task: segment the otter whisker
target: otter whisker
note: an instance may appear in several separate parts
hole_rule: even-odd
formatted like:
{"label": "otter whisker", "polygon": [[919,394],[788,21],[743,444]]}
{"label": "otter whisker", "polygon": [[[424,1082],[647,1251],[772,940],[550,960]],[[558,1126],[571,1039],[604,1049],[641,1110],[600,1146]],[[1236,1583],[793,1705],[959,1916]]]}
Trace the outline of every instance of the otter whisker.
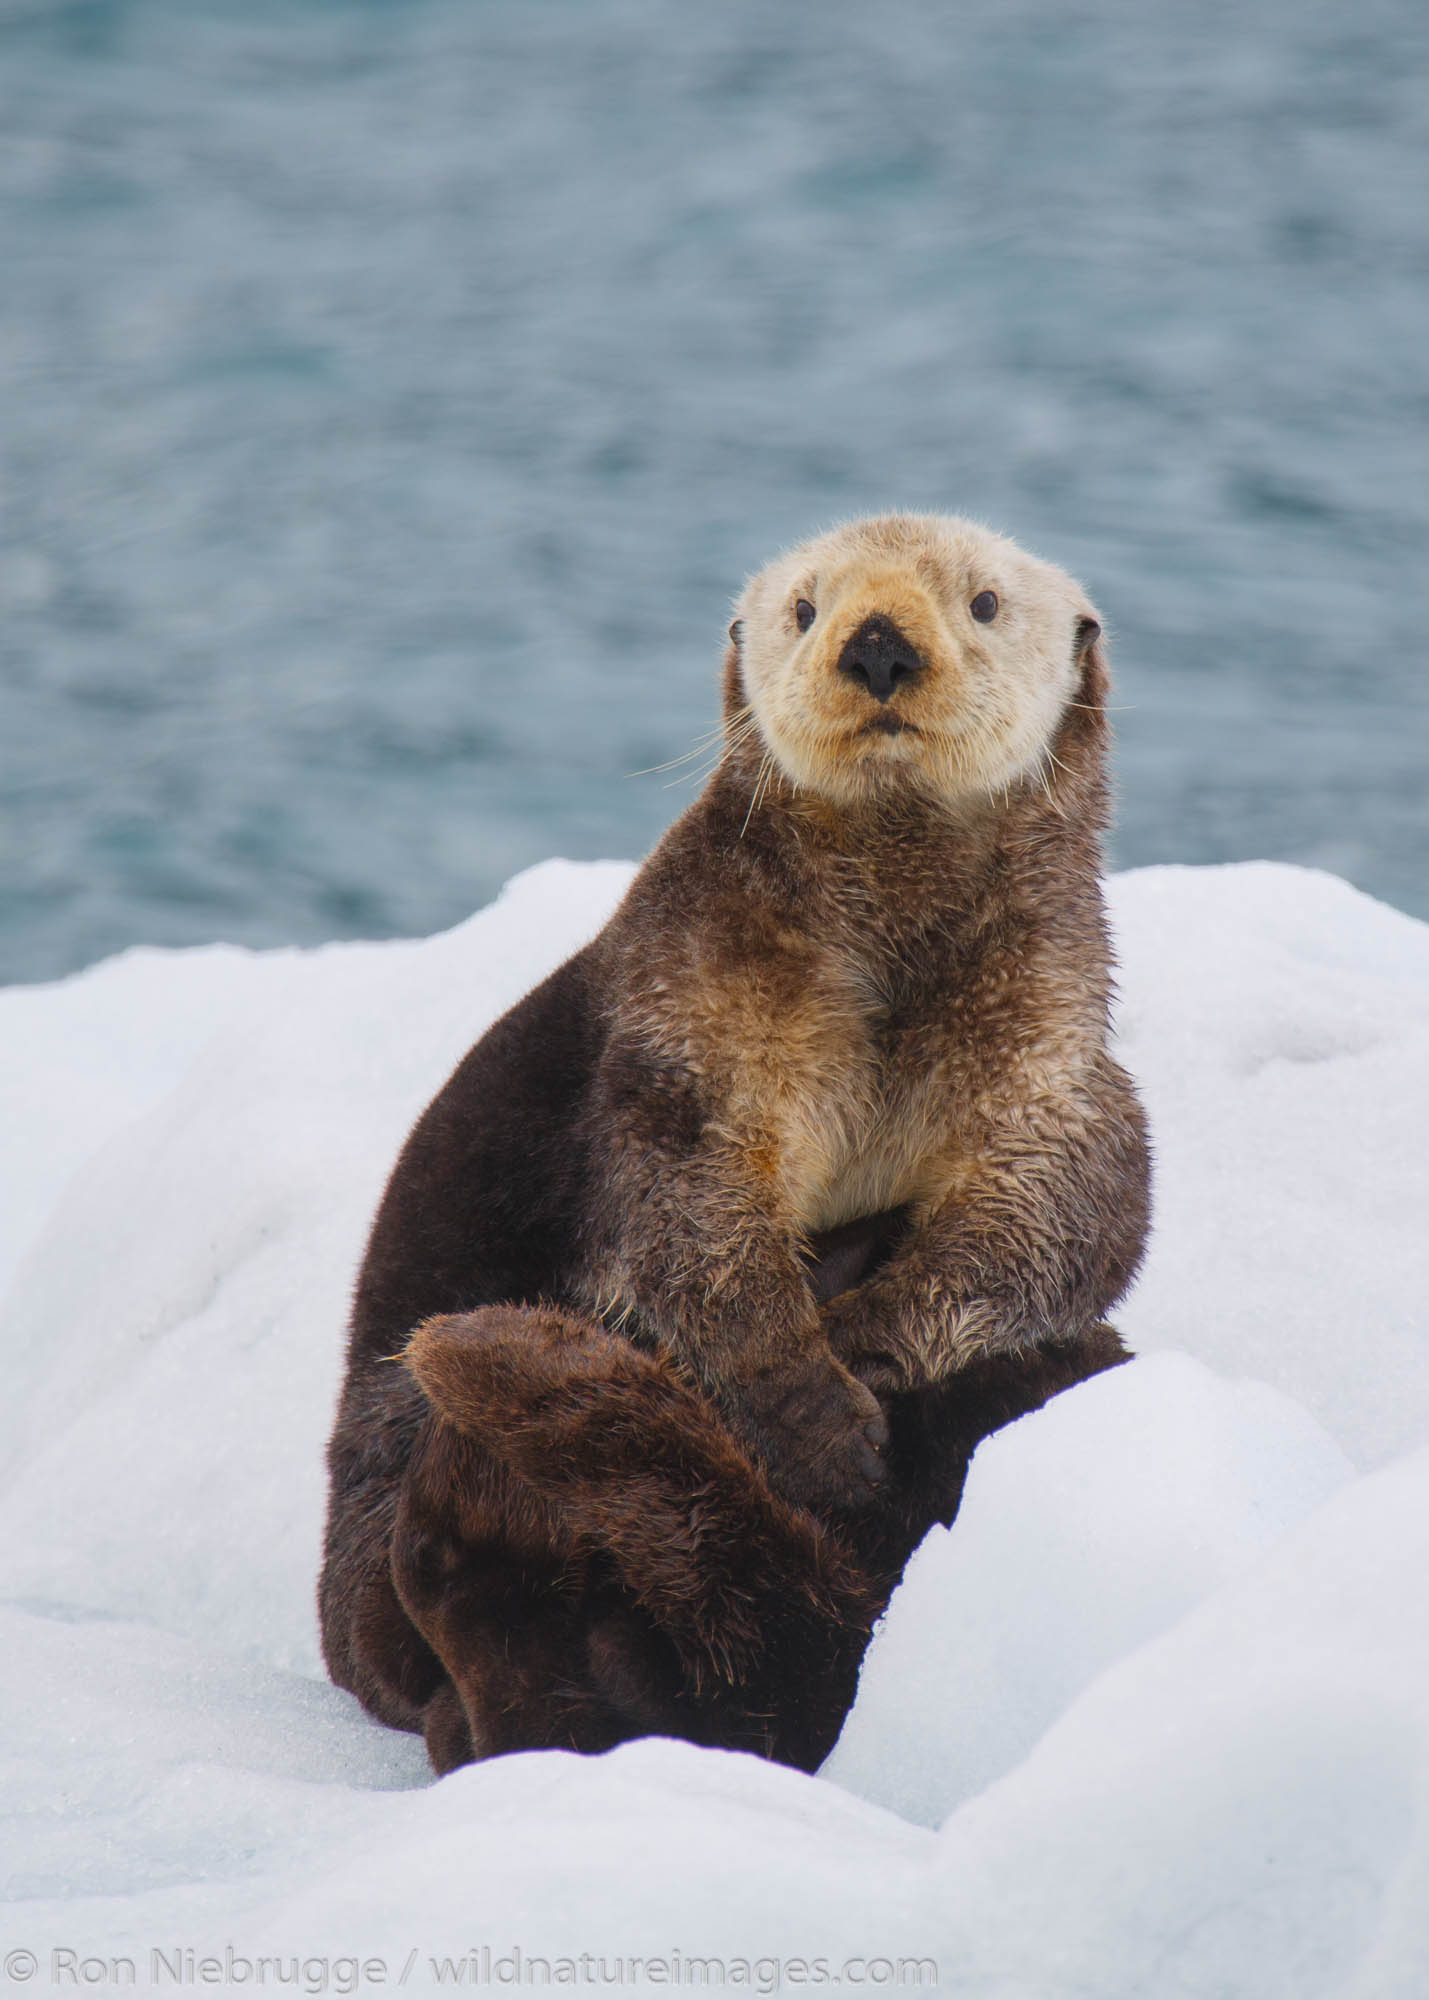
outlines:
{"label": "otter whisker", "polygon": [[739,836],[741,841],[760,802],[774,768],[774,760],[771,754],[766,753],[761,763],[757,779]]}
{"label": "otter whisker", "polygon": [[715,744],[723,740],[733,740],[740,737],[740,732],[748,733],[754,723],[753,713],[748,705],[743,705],[729,717],[702,735],[689,750],[654,766],[645,767],[626,773],[627,777],[654,775],[692,761],[702,756]]}
{"label": "otter whisker", "polygon": [[726,751],[720,754],[697,770],[681,773],[673,778],[666,780],[662,788],[667,789],[707,780],[723,761]]}
{"label": "otter whisker", "polygon": [[715,730],[700,739],[689,750],[654,766],[640,768],[624,774],[629,777],[657,774],[698,758],[722,736],[723,730]]}
{"label": "otter whisker", "polygon": [[668,789],[689,783],[694,779],[706,779],[732,755],[758,734],[757,725],[752,718],[737,729],[732,730],[715,755],[697,772],[682,773],[667,781],[664,788]]}
{"label": "otter whisker", "polygon": [[767,755],[763,761],[755,796],[754,805],[757,810],[765,797],[774,774],[775,766],[773,755]]}

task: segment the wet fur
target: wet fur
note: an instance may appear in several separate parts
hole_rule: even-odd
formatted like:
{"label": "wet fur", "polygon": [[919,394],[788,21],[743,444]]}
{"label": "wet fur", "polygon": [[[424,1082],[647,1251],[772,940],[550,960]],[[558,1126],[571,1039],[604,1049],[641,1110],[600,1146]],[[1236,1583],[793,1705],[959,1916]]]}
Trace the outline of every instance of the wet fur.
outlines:
{"label": "wet fur", "polygon": [[[418,1123],[388,1184],[359,1281],[337,1428],[320,1613],[329,1670],[387,1722],[424,1730],[437,1769],[505,1749],[557,1745],[591,1750],[652,1730],[747,1748],[813,1769],[837,1735],[872,1619],[927,1526],[952,1519],[977,1441],[1125,1352],[1104,1319],[1139,1260],[1147,1218],[1146,1135],[1132,1088],[1107,1053],[1108,950],[1098,882],[1105,810],[1105,669],[1092,610],[1070,579],[966,523],[895,516],[842,531],[775,563],[747,589],[725,664],[727,749],[705,793],[658,845],[604,931],[488,1031]],[[872,699],[837,670],[841,649],[871,608],[895,616],[927,666],[897,706],[908,736],[867,731]],[[1009,608],[1003,634],[962,627],[968,595],[994,585]],[[791,624],[793,596],[815,590],[821,601],[809,642]]]}

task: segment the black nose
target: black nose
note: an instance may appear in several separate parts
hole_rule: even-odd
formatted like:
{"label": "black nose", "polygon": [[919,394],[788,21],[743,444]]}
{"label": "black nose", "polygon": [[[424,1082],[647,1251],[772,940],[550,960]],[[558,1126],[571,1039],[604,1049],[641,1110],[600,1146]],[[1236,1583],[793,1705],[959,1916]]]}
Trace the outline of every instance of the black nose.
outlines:
{"label": "black nose", "polygon": [[887,702],[900,684],[911,679],[921,672],[923,663],[918,653],[893,621],[881,613],[866,619],[848,639],[839,657],[838,670],[862,682],[878,702]]}

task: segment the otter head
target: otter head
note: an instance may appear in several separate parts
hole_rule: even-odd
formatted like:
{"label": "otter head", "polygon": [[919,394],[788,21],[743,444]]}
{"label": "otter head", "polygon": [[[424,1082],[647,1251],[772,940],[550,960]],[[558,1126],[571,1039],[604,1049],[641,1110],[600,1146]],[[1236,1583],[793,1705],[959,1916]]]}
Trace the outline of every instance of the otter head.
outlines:
{"label": "otter head", "polygon": [[1072,577],[986,529],[956,517],[893,515],[845,524],[782,555],[749,582],[739,601],[731,631],[737,654],[737,690],[777,767],[794,786],[843,805],[909,787],[957,806],[1004,792],[1015,780],[1039,771],[1077,690],[1101,679],[1088,671],[1100,626],[1096,612]]}

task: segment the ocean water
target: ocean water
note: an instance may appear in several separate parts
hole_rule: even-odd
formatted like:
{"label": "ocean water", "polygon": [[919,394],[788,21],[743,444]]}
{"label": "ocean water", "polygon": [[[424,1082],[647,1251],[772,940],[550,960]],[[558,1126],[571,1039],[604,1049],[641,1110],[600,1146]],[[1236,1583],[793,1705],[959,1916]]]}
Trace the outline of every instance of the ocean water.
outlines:
{"label": "ocean water", "polygon": [[1119,684],[1120,863],[1268,856],[1323,864],[1405,908],[1429,915],[1429,9],[1387,0],[1144,5],[1144,0],[849,0],[682,8],[647,0],[0,0],[0,979],[47,978],[135,941],[268,943],[423,932],[459,919],[535,858],[640,853],[695,789],[653,772],[708,730],[729,597],[771,550],[843,515],[896,505],[972,512],[1078,572],[1107,616]]}

